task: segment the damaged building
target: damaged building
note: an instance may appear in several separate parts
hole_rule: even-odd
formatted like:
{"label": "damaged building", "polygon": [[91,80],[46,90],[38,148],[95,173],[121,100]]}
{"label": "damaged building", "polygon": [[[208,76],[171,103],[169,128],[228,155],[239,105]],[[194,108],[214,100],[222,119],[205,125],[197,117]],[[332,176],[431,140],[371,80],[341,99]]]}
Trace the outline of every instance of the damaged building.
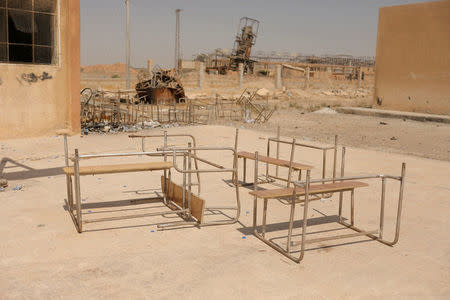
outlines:
{"label": "damaged building", "polygon": [[80,0],[0,0],[0,138],[25,137],[52,134],[58,129],[69,128],[75,132],[80,131]]}
{"label": "damaged building", "polygon": [[383,109],[438,114],[450,115],[450,1],[437,1],[380,8],[379,14],[378,35],[376,55],[376,69],[374,103],[372,107]]}

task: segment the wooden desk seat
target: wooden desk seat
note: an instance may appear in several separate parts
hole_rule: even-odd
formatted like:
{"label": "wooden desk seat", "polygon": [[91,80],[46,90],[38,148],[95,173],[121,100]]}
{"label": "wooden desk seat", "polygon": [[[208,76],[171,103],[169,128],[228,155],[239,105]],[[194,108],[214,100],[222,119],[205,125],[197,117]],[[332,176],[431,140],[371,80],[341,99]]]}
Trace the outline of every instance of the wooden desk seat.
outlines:
{"label": "wooden desk seat", "polygon": [[[258,155],[258,161],[271,164],[272,165],[280,166],[289,168],[290,164],[291,163],[287,160],[283,160],[270,157],[261,155]],[[307,165],[293,162],[291,167],[295,170],[306,170],[311,169],[314,167]],[[247,151],[240,151],[242,152],[238,152],[238,158],[244,158],[248,159],[255,160],[255,153],[245,152]]]}
{"label": "wooden desk seat", "polygon": [[[165,170],[169,169],[173,167],[173,162],[148,162],[146,163],[118,164],[110,165],[83,166],[80,166],[80,175],[88,175],[109,174],[118,173],[137,172],[148,171]],[[73,176],[74,174],[74,166],[64,167],[63,170],[65,174]]]}
{"label": "wooden desk seat", "polygon": [[[326,184],[311,184],[309,190],[309,194],[312,195],[324,193],[328,193],[348,191],[360,187],[365,187],[369,185],[363,182],[355,181],[345,181],[343,182],[338,182]],[[284,188],[282,189],[272,189],[255,191],[251,191],[250,195],[256,196],[257,198],[268,199],[284,198],[293,196],[293,188]],[[296,196],[305,196],[305,189],[297,186],[296,191]]]}

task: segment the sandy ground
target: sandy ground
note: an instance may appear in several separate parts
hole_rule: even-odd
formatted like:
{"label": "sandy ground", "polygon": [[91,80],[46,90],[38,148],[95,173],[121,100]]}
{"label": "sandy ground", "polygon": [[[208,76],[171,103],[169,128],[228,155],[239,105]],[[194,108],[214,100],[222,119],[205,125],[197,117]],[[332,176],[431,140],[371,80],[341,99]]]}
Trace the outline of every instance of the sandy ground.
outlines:
{"label": "sandy ground", "polygon": [[275,135],[278,124],[282,135],[326,143],[333,143],[334,135],[338,135],[342,144],[354,147],[397,153],[407,154],[430,158],[450,161],[450,124],[430,122],[422,122],[409,120],[342,114],[327,114],[309,113],[304,108],[285,109],[278,110],[266,124],[246,124],[245,127],[269,132]]}
{"label": "sandy ground", "polygon": [[[399,174],[402,161],[408,164],[400,242],[393,248],[365,238],[358,238],[310,244],[302,264],[295,264],[254,237],[251,232],[252,200],[246,188],[240,188],[242,207],[240,222],[233,225],[158,231],[155,224],[179,219],[171,217],[156,217],[87,224],[83,234],[78,234],[65,207],[66,187],[60,168],[64,164],[62,137],[45,137],[29,139],[0,141],[0,157],[11,159],[2,171],[4,176],[10,179],[10,187],[0,194],[2,209],[0,213],[0,298],[69,298],[96,299],[100,298],[155,299],[216,299],[381,298],[449,298],[450,252],[449,224],[450,162],[351,147],[347,150],[346,175],[373,173]],[[151,196],[152,190],[159,187],[159,172],[82,177],[82,190],[84,204],[93,206],[85,210],[86,218],[130,213],[117,207],[102,210],[94,207],[93,203]],[[70,138],[70,148],[80,148],[82,153],[138,150],[140,141],[129,140],[125,134],[111,135],[89,135],[82,138],[75,136]],[[312,225],[308,227],[309,237],[349,232],[336,223],[337,203],[335,195],[332,199],[312,202],[309,212]],[[376,230],[379,215],[380,183],[374,180],[369,187],[356,190],[356,224]],[[169,128],[169,133],[189,132],[195,135],[200,145],[231,146],[234,140],[234,128],[219,126]],[[233,189],[227,185],[228,175],[202,176],[202,195],[209,205],[233,204]],[[269,237],[283,245],[289,208],[276,201],[269,204]],[[267,133],[241,129],[239,149],[265,152]],[[397,183],[389,182],[387,188],[386,238],[392,238]],[[313,150],[298,150],[295,161],[314,164],[313,178],[319,176],[321,154]],[[226,166],[231,166],[231,155],[209,152],[201,155]],[[167,209],[153,203],[133,207],[133,212]],[[148,150],[162,145],[161,140],[147,143]],[[280,155],[287,158],[289,150],[283,147]],[[11,190],[20,183],[24,187],[19,191]],[[295,218],[299,221],[302,210],[297,209]],[[14,161],[32,170],[14,166]],[[174,180],[180,183],[180,176],[174,172]],[[297,225],[293,233],[298,235],[301,230]],[[248,173],[252,174],[253,166],[250,162]],[[170,141],[177,146],[182,141]],[[149,157],[137,157],[140,162]],[[84,164],[96,164],[90,160]]]}

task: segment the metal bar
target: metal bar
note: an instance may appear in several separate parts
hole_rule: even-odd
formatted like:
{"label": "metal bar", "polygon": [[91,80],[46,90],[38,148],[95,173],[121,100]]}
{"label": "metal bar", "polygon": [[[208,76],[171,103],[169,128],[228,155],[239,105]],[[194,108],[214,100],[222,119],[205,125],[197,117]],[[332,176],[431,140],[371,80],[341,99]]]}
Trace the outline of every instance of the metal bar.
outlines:
{"label": "metal bar", "polygon": [[321,242],[331,240],[341,239],[355,237],[363,235],[372,234],[377,234],[378,232],[378,230],[373,230],[371,231],[363,231],[355,233],[346,234],[335,236],[330,237],[326,237],[311,239],[305,241],[306,244]]}
{"label": "metal bar", "polygon": [[354,203],[354,189],[351,189],[351,224],[353,227],[354,223],[355,214]]}
{"label": "metal bar", "polygon": [[[270,163],[266,162],[266,179],[268,178],[269,174],[269,164]],[[267,157],[270,157],[270,144],[268,141],[267,146]]]}
{"label": "metal bar", "polygon": [[[235,154],[237,153],[238,145],[238,138],[239,130],[240,129],[236,128],[235,135],[235,141],[234,148]],[[233,168],[238,168],[238,162],[237,155],[235,155],[233,162]],[[235,185],[238,185],[238,173],[232,177],[232,179]]]}
{"label": "metal bar", "polygon": [[195,160],[197,160],[207,164],[215,167],[221,169],[225,169],[225,167],[221,165],[211,162],[205,159],[199,157],[193,154],[191,155],[195,162]]}
{"label": "metal bar", "polygon": [[244,156],[243,161],[243,182],[246,183],[246,169],[247,171],[246,162],[247,160]]}
{"label": "metal bar", "polygon": [[[297,261],[298,262],[299,262],[303,259],[304,255],[305,246],[306,238],[307,221],[309,198],[310,175],[311,170],[307,170],[306,178],[305,193],[304,210],[302,226],[302,233],[301,250],[300,255]],[[295,193],[295,188],[294,191]]]}
{"label": "metal bar", "polygon": [[[333,164],[333,178],[337,177],[336,176],[337,157],[338,149],[338,135],[335,135],[335,143],[334,147]],[[334,180],[333,182],[335,182]]]}
{"label": "metal bar", "polygon": [[[71,175],[66,175],[67,194],[68,198],[69,211],[72,212],[73,210],[73,192],[72,179]],[[65,134],[63,135],[64,139],[64,152],[65,164],[67,168],[69,166],[69,164],[68,143],[67,134]]]}
{"label": "metal bar", "polygon": [[385,202],[386,181],[386,178],[382,178],[382,188],[381,195],[380,214],[379,233],[379,237],[382,238],[383,238],[384,220]]}
{"label": "metal bar", "polygon": [[[311,183],[328,182],[330,182],[334,180],[338,181],[357,180],[367,179],[378,178],[386,178],[398,180],[400,181],[401,179],[400,175],[399,177],[395,176],[379,174],[380,175],[374,174],[370,175],[355,176],[347,177],[329,178],[321,179],[317,179],[311,180]],[[304,185],[306,181],[296,181],[295,184],[298,185]]]}
{"label": "metal bar", "polygon": [[406,164],[402,162],[401,180],[400,184],[399,197],[397,211],[396,230],[394,239],[391,244],[393,245],[397,243],[399,239],[400,228],[403,198],[404,186],[405,182],[406,168]]}
{"label": "metal bar", "polygon": [[165,228],[181,226],[192,225],[198,225],[198,222],[196,221],[179,221],[181,222],[166,223],[162,224],[158,224],[157,227],[160,228],[164,229]]}
{"label": "metal bar", "polygon": [[234,148],[230,147],[190,147],[192,148],[186,147],[169,147],[167,150],[167,152],[171,152],[176,151],[176,152],[180,151],[197,150],[201,151],[202,150],[228,150],[234,152],[235,152]]}
{"label": "metal bar", "polygon": [[[277,142],[277,147],[276,158],[279,159],[280,148],[280,144],[281,143]],[[281,139],[280,138],[280,127],[278,124],[277,129],[277,140]],[[279,176],[279,166],[276,166],[276,176]],[[270,144],[270,140],[268,140],[268,144]]]}
{"label": "metal bar", "polygon": [[326,174],[326,150],[323,150],[322,166],[322,178],[325,178]]}
{"label": "metal bar", "polygon": [[[186,179],[187,174],[185,173],[183,173],[183,189],[182,202],[183,208],[186,208],[186,196],[185,189],[184,189],[186,185],[187,177]],[[184,154],[183,159],[183,170],[186,170],[187,164],[186,154],[185,156]]]}
{"label": "metal bar", "polygon": [[[255,154],[255,158],[254,177],[254,181],[253,190],[255,191],[257,190],[258,172],[258,162],[259,158],[258,151],[256,151]],[[254,209],[253,216],[253,227],[255,232],[256,232],[257,216],[257,198],[258,197],[254,196],[254,204],[253,211]]]}
{"label": "metal bar", "polygon": [[182,210],[177,210],[162,212],[146,213],[142,214],[128,215],[124,216],[110,217],[94,219],[87,220],[83,221],[84,224],[88,223],[92,223],[108,221],[112,221],[126,219],[138,218],[142,217],[157,216],[162,216],[172,214],[176,214],[183,213],[188,211],[188,209],[180,209]]}
{"label": "metal bar", "polygon": [[263,208],[263,212],[262,229],[262,236],[265,237],[266,228],[267,214],[268,199],[264,199]]}
{"label": "metal bar", "polygon": [[[334,145],[333,147],[329,146],[327,147],[323,147],[306,144],[300,143],[296,143],[296,146],[300,146],[310,148],[321,150],[329,150],[334,149]],[[276,142],[284,144],[291,144],[291,142],[282,140],[281,139],[273,138],[268,138],[269,141]]]}
{"label": "metal bar", "polygon": [[76,217],[77,222],[78,232],[81,233],[82,231],[82,221],[81,200],[80,180],[79,167],[79,156],[78,149],[75,149],[74,173],[75,189],[75,193],[77,212],[77,219]]}
{"label": "metal bar", "polygon": [[171,153],[174,151],[159,151],[157,152],[139,152],[119,153],[111,153],[97,154],[93,154],[79,155],[79,159],[89,159],[93,158],[112,157],[135,156],[146,155],[162,156],[166,153]]}
{"label": "metal bar", "polygon": [[[127,136],[130,138],[142,138],[142,143],[144,143],[144,139],[147,138],[158,138],[163,137],[166,139],[169,137],[189,137],[192,141],[194,147],[197,147],[196,140],[194,136],[190,134],[167,134],[167,131],[165,131],[164,134],[154,135],[138,135],[134,134]],[[200,158],[196,155],[196,151],[195,149],[193,154],[195,169],[198,170],[198,160],[200,160]],[[198,194],[200,194],[201,190],[200,178],[200,174],[198,172],[197,174],[198,190]],[[167,146],[166,144],[163,149],[164,150],[168,150],[164,148],[168,147]],[[202,162],[209,163],[205,161],[204,161]],[[158,151],[161,149],[157,149]]]}
{"label": "metal bar", "polygon": [[[192,173],[188,173],[188,194],[188,207],[189,211],[188,214],[190,217],[191,213],[191,209],[192,191],[192,185],[191,187],[192,181]],[[192,167],[192,161],[191,154],[191,150],[189,150],[188,153],[188,170],[191,171]],[[183,193],[187,192],[186,191],[186,186],[184,186],[183,189]],[[188,143],[188,147],[191,148],[191,143]]]}
{"label": "metal bar", "polygon": [[271,175],[269,175],[269,179],[270,178],[278,180],[287,182],[288,180],[285,178],[275,176]]}
{"label": "metal bar", "polygon": [[[165,134],[151,135],[145,135],[131,134],[127,136],[130,138],[158,138],[166,136],[164,135]],[[169,134],[171,135],[166,135],[169,137],[188,137],[192,138],[193,144],[196,145],[195,138],[193,135],[187,134]]]}
{"label": "metal bar", "polygon": [[[290,254],[291,241],[292,235],[293,226],[295,210],[296,198],[296,190],[294,189],[293,195],[291,200],[291,204],[290,215],[288,232],[287,241],[286,251]],[[267,199],[264,200],[267,201]]]}
{"label": "metal bar", "polygon": [[[344,147],[342,147],[342,151],[341,166],[341,172],[340,176],[341,178],[344,177],[345,161],[345,154],[346,148]],[[340,192],[339,195],[339,209],[338,213],[339,217],[339,220],[342,221],[342,215],[343,197],[343,192]]]}
{"label": "metal bar", "polygon": [[289,164],[288,175],[287,181],[287,185],[288,189],[290,187],[292,171],[293,162],[294,158],[295,148],[296,139],[294,137],[292,141],[291,152]]}
{"label": "metal bar", "polygon": [[238,209],[236,207],[228,206],[215,206],[213,207],[205,207],[206,210],[214,210],[225,209],[234,210]]}
{"label": "metal bar", "polygon": [[[164,170],[163,174],[164,178],[163,182],[166,187],[168,185],[167,180],[167,170]],[[164,131],[164,149],[166,149],[167,145],[167,131]],[[164,151],[163,157],[165,162],[167,161],[167,155]],[[165,196],[164,201],[166,204],[166,198]],[[184,206],[183,208],[185,208]]]}

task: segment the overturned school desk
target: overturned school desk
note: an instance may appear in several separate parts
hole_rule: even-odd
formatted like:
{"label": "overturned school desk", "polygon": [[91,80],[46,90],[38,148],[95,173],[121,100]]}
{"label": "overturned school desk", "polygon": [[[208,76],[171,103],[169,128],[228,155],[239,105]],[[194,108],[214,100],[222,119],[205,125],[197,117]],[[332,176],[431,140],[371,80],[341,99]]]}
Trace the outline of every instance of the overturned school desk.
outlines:
{"label": "overturned school desk", "polygon": [[[255,153],[255,179],[254,190],[249,193],[254,197],[253,218],[253,232],[256,237],[271,247],[292,260],[298,263],[303,259],[305,250],[305,244],[321,242],[329,240],[348,238],[364,235],[372,239],[387,245],[392,246],[398,242],[399,238],[406,164],[403,162],[400,176],[385,175],[368,175],[349,177],[344,177],[345,147],[342,149],[341,172],[341,177],[334,178],[310,179],[310,169],[307,172],[305,181],[296,181],[293,188],[282,188],[276,189],[258,190],[257,185],[258,152]],[[340,235],[336,236],[311,239],[306,239],[308,222],[308,205],[310,201],[322,199],[320,195],[331,195],[334,193],[339,193],[338,223],[354,231],[354,233]],[[367,183],[360,180],[377,179],[381,179],[381,200],[379,224],[377,228],[370,230],[361,229],[355,225],[355,189],[367,187]],[[284,200],[286,205],[290,206],[290,211],[288,225],[288,232],[286,238],[286,248],[284,248],[270,239],[266,238],[266,233],[268,206],[269,200]],[[383,238],[385,215],[386,183],[388,179],[399,181],[399,190],[395,228],[395,236],[391,242]],[[294,224],[294,216],[296,204],[303,204],[303,212],[301,240],[293,244],[292,240]],[[350,224],[344,220],[342,209],[344,192],[350,192]],[[263,207],[261,233],[258,231],[257,220],[258,202],[261,198],[263,201]],[[293,256],[292,246],[300,245],[300,252],[298,257]]]}
{"label": "overturned school desk", "polygon": [[[98,222],[114,221],[126,219],[176,214],[182,218],[182,222],[160,223],[157,228],[163,228],[188,225],[199,226],[230,224],[237,222],[240,212],[239,187],[235,186],[235,197],[236,205],[227,207],[207,207],[205,199],[200,198],[200,173],[231,173],[233,177],[237,172],[237,168],[227,168],[198,156],[197,152],[210,151],[225,151],[231,153],[230,164],[235,165],[237,155],[232,147],[197,147],[193,135],[169,135],[165,131],[163,135],[149,135],[141,136],[133,135],[129,138],[142,138],[142,152],[90,154],[80,155],[76,148],[72,158],[73,166],[69,166],[67,135],[64,135],[66,165],[63,169],[66,176],[68,201],[68,210],[79,233],[83,232],[83,224]],[[143,213],[131,215],[115,216],[93,219],[83,221],[83,206],[81,199],[81,176],[90,175],[144,172],[153,172],[162,171],[161,181],[162,203],[171,210],[165,211]],[[84,166],[80,166],[80,161],[86,159],[129,157],[138,157],[142,158],[149,157],[159,157],[161,161],[133,163]],[[229,209],[235,211],[235,216],[224,220],[205,220],[203,212],[208,209]],[[152,152],[145,151],[144,140],[151,138],[164,138],[164,146]],[[172,137],[183,137],[192,139],[185,147],[176,147],[168,146],[167,140]],[[183,178],[183,182],[180,186],[173,181],[171,175],[172,170],[181,173]],[[199,162],[215,168],[198,169]],[[176,159],[181,156],[183,165],[179,167]],[[198,186],[197,195],[192,190],[192,186]],[[196,174],[197,183],[191,179]]]}
{"label": "overturned school desk", "polygon": [[[298,174],[298,180],[301,180],[303,171],[314,169],[313,165],[296,162],[294,155],[298,148],[319,150],[322,154],[321,170],[322,178],[325,178],[327,170],[327,155],[330,150],[333,152],[333,167],[332,171],[335,178],[336,172],[338,146],[338,136],[335,134],[334,141],[334,145],[330,146],[320,146],[297,142],[298,141],[294,138],[290,141],[280,138],[280,127],[278,126],[276,137],[269,137],[267,140],[267,151],[266,155],[258,155],[258,161],[266,164],[264,180],[258,180],[258,183],[269,183],[277,180],[286,182],[286,186],[289,187],[293,180],[293,176],[296,171]],[[251,185],[252,183],[246,183],[247,171],[247,160],[251,160],[255,161],[255,154],[248,151],[238,151],[239,130],[236,128],[235,139],[235,145],[234,145],[238,158],[243,160],[243,185]],[[280,158],[280,147],[284,145],[290,146],[290,155],[289,159],[284,159]],[[288,168],[288,173],[286,177],[282,177],[279,173],[279,168]],[[271,145],[276,144],[275,158],[271,152]],[[270,166],[275,166],[275,173],[271,172]]]}

